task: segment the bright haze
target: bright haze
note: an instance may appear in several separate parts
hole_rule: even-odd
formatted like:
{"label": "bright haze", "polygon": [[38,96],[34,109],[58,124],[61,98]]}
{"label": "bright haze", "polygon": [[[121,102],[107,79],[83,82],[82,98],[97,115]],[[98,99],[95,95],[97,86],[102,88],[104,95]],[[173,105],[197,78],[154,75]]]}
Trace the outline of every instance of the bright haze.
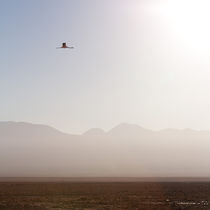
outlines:
{"label": "bright haze", "polygon": [[167,129],[159,131],[153,131],[137,125],[123,123],[116,126],[106,132],[98,128],[91,129],[80,135],[65,134],[49,126],[25,123],[5,122],[0,122],[0,177],[195,177],[210,177],[209,159],[210,157],[208,144],[210,137],[210,131],[198,131],[187,129],[182,130],[172,129]]}
{"label": "bright haze", "polygon": [[[209,157],[208,152],[210,133],[198,130],[210,130],[210,93],[210,30],[209,26],[210,12],[210,3],[206,0],[64,0],[39,0],[33,1],[23,0],[15,1],[7,0],[0,3],[0,47],[0,98],[1,141],[0,166],[4,165],[1,176],[21,175],[28,176],[45,176],[54,175],[81,176],[85,175],[96,176],[117,175],[127,176],[136,175],[147,176],[151,175],[158,176],[170,175],[179,176],[208,176],[210,172],[207,168]],[[75,49],[55,49],[65,42]],[[86,130],[97,127],[105,130],[96,129],[82,135]],[[35,124],[49,125],[59,130],[44,126],[34,125]],[[176,128],[167,130],[159,131],[167,128]],[[14,122],[30,122],[20,124]],[[115,126],[122,122],[121,127]]]}

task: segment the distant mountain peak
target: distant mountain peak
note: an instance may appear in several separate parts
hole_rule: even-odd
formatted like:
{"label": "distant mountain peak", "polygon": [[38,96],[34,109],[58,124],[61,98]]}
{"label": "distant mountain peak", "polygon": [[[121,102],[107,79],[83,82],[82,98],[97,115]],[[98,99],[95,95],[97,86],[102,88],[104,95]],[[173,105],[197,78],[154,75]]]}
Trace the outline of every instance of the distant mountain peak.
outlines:
{"label": "distant mountain peak", "polygon": [[123,137],[136,136],[136,137],[140,135],[140,134],[144,134],[150,132],[151,132],[151,131],[144,128],[138,125],[134,124],[124,123],[122,123],[118,125],[113,128],[108,132],[110,135]]}
{"label": "distant mountain peak", "polygon": [[1,121],[0,122],[0,132],[12,133],[11,132],[11,131],[14,133],[18,132],[24,135],[28,134],[31,135],[52,135],[50,136],[59,135],[68,135],[50,126],[41,124],[36,124],[25,122],[5,121],[7,122]]}
{"label": "distant mountain peak", "polygon": [[84,133],[82,134],[85,136],[102,136],[106,134],[104,130],[99,128],[93,128],[91,129],[90,129]]}
{"label": "distant mountain peak", "polygon": [[113,129],[118,128],[133,128],[140,129],[144,129],[144,128],[136,124],[127,123],[123,122],[125,123],[121,123],[113,128]]}

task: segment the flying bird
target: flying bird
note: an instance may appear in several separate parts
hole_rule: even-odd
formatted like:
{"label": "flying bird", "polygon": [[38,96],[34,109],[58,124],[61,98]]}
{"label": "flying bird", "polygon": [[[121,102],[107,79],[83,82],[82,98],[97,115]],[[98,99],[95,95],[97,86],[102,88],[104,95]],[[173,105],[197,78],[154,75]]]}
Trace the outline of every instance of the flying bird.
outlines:
{"label": "flying bird", "polygon": [[63,49],[61,48],[66,49],[74,49],[74,47],[69,47],[65,44],[67,43],[62,43],[62,46],[60,47],[55,48],[58,49]]}

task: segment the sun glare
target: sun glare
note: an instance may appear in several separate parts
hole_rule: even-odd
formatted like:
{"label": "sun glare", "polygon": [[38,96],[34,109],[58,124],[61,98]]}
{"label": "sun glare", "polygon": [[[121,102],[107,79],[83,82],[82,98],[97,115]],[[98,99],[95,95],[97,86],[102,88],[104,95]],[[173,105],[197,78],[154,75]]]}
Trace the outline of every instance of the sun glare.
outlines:
{"label": "sun glare", "polygon": [[202,49],[203,50],[209,50],[210,44],[210,30],[209,23],[210,15],[209,11],[210,5],[210,1],[204,0],[199,1],[197,0],[180,0],[172,1],[172,0],[167,2],[164,6],[164,10],[166,14],[169,19],[171,26],[174,32],[179,38],[187,44],[189,44],[193,47]]}

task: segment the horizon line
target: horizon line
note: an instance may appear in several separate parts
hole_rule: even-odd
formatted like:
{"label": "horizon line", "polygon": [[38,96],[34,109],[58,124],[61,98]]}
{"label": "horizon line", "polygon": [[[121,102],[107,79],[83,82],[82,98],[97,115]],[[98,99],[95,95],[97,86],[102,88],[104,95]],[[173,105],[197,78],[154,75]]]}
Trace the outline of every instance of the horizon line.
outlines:
{"label": "horizon line", "polygon": [[14,121],[11,120],[7,121],[0,121],[0,123],[7,123],[28,124],[36,126],[46,126],[55,130],[61,133],[69,135],[84,135],[88,132],[94,129],[97,129],[103,131],[105,134],[110,132],[112,130],[120,126],[126,125],[127,126],[135,126],[140,128],[146,131],[157,132],[165,131],[169,130],[180,131],[188,131],[205,132],[210,132],[210,129],[196,129],[187,127],[185,128],[174,128],[170,127],[159,129],[154,129],[146,128],[134,123],[130,123],[124,122],[120,123],[115,126],[110,128],[111,129],[106,130],[102,128],[98,127],[94,127],[90,128],[84,132],[75,134],[76,133],[65,132],[61,130],[56,128],[56,127],[46,124],[41,123],[37,123],[25,121]]}

